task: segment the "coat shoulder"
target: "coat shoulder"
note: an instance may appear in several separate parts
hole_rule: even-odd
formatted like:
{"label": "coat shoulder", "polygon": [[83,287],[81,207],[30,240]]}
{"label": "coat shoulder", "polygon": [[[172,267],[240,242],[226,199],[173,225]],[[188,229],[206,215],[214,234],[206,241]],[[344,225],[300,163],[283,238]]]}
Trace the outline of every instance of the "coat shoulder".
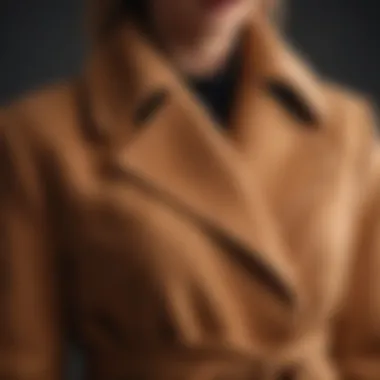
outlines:
{"label": "coat shoulder", "polygon": [[21,192],[24,199],[29,199],[34,205],[43,193],[40,188],[40,184],[41,169],[47,165],[55,168],[56,159],[59,152],[67,151],[73,139],[69,138],[75,134],[78,121],[74,81],[62,84],[57,84],[22,97],[5,107],[0,108],[0,202]]}
{"label": "coat shoulder", "polygon": [[76,111],[76,86],[75,81],[66,81],[68,82],[54,84],[22,96],[4,107],[0,108],[0,136],[8,136],[8,138],[18,135],[17,139],[21,139],[32,143],[43,145],[49,140],[55,140],[61,136],[63,137],[66,129],[70,127],[75,119]]}
{"label": "coat shoulder", "polygon": [[375,103],[366,95],[338,84],[329,82],[323,84],[324,95],[327,101],[328,113],[329,117],[327,122],[330,126],[335,136],[339,136],[341,141],[347,143],[349,147],[367,151],[371,150],[377,138],[377,129],[376,110]]}
{"label": "coat shoulder", "polygon": [[339,84],[331,82],[323,83],[323,90],[326,97],[330,115],[334,116],[339,115],[343,120],[350,121],[362,121],[362,123],[356,124],[356,129],[360,130],[364,133],[369,130],[373,131],[375,124],[375,120],[376,109],[375,104],[369,96]]}

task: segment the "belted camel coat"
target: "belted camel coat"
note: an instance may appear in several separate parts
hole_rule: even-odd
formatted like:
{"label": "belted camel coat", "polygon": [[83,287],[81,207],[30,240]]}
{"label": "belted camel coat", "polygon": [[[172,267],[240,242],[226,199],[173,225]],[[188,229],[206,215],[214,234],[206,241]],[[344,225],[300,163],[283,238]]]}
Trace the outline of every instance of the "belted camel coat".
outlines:
{"label": "belted camel coat", "polygon": [[62,380],[62,359],[67,336],[76,338],[86,354],[86,376],[90,380],[380,380],[380,179],[379,150],[371,108],[366,99],[330,83],[311,69],[287,43],[268,20],[253,20],[245,32],[244,63],[229,128],[220,128],[209,111],[130,18],[119,23],[97,41],[80,77],[26,95],[0,111],[0,380]]}

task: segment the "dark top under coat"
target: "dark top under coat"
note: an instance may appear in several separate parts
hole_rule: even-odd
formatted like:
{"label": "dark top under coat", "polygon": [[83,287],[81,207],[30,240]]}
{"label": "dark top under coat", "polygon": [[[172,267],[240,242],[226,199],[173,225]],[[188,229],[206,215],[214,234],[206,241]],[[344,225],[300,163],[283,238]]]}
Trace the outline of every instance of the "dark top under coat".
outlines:
{"label": "dark top under coat", "polygon": [[[234,103],[235,93],[241,68],[241,50],[239,46],[233,51],[223,68],[215,75],[201,78],[186,78],[190,88],[194,91],[195,95],[197,96],[210,112],[211,115],[220,126],[228,128],[231,110]],[[141,26],[146,33],[151,35],[153,34],[150,25],[146,2],[140,0],[139,2],[133,1],[125,1],[126,9]]]}

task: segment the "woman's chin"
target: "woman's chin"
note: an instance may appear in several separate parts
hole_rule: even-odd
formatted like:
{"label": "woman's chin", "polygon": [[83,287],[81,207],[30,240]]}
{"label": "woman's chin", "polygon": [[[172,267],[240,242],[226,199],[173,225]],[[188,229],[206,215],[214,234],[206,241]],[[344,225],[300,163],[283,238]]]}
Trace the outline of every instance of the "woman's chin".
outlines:
{"label": "woman's chin", "polygon": [[226,27],[230,28],[237,24],[243,23],[245,17],[249,14],[249,10],[242,0],[202,0],[203,6],[202,13],[203,11],[203,17],[207,23],[214,27]]}

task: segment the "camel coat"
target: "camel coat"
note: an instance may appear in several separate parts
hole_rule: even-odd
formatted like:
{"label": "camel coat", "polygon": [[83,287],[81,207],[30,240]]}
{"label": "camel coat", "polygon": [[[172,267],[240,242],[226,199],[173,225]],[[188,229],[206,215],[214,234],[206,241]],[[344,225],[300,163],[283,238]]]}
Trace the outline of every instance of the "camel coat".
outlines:
{"label": "camel coat", "polygon": [[245,63],[228,131],[221,128],[178,75],[129,20],[108,31],[96,45],[80,79],[46,88],[26,96],[0,111],[0,380],[61,380],[64,341],[69,336],[77,340],[86,354],[86,373],[88,380],[336,380],[380,380],[380,168],[371,109],[362,97],[339,88],[316,75],[282,39],[267,20],[254,20],[245,34]]}

